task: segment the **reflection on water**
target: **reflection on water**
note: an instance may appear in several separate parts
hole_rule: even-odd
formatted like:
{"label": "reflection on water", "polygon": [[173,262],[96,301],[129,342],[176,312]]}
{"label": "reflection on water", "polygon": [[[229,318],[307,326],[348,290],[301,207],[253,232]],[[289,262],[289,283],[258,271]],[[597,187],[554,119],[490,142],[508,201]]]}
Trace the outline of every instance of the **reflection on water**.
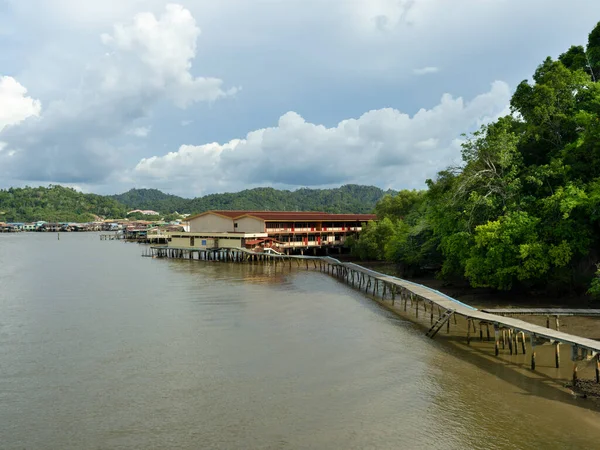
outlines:
{"label": "reflection on water", "polygon": [[95,234],[63,234],[59,242],[53,234],[0,235],[0,435],[3,448],[357,448],[593,448],[600,437],[600,415],[539,380],[520,376],[512,369],[488,360],[489,353],[423,337],[422,329],[385,310],[356,291],[319,272],[259,266],[141,258],[141,246],[113,241],[101,243]]}

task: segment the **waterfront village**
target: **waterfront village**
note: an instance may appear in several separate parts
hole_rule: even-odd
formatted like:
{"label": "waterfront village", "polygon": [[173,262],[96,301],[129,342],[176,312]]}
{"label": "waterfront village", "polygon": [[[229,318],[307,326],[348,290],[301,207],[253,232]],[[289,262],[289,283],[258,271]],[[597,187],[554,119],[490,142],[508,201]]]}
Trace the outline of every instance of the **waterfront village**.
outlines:
{"label": "waterfront village", "polygon": [[[156,234],[174,231],[184,231],[184,221],[187,215],[181,215],[182,219],[167,222],[159,220],[153,221],[146,220],[114,219],[103,219],[98,217],[96,221],[83,223],[67,222],[49,222],[41,220],[33,222],[12,222],[10,223],[0,222],[0,233],[27,232],[72,232],[113,231],[136,235]],[[148,216],[160,216],[160,213],[150,210],[134,210],[127,213],[129,215],[139,213]]]}
{"label": "waterfront village", "polygon": [[[339,252],[344,245],[348,236],[359,234],[365,222],[376,220],[376,216],[372,214],[333,214],[322,212],[244,211],[230,211],[219,210],[205,212],[169,222],[157,221],[118,219],[108,219],[85,223],[53,223],[42,221],[30,223],[0,223],[0,232],[64,232],[107,231],[112,233],[100,237],[107,239],[120,239],[155,244],[161,244],[167,247],[180,250],[237,249],[241,248],[261,252],[265,251],[286,254],[303,254],[308,251],[314,254],[327,254],[332,248]],[[147,215],[159,214],[152,211],[140,211]]]}

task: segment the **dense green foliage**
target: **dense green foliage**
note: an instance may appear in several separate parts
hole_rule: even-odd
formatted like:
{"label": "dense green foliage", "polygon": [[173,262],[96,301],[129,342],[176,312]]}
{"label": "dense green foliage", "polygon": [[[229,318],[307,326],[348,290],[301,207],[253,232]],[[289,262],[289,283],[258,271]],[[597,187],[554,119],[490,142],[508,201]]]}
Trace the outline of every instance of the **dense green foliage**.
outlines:
{"label": "dense green foliage", "polygon": [[[545,288],[555,293],[588,290],[599,258],[600,228],[600,23],[590,35],[587,47],[572,47],[555,61],[548,57],[537,69],[532,80],[520,83],[511,100],[512,114],[485,126],[465,139],[462,152],[463,164],[440,172],[435,180],[427,180],[428,190],[421,192],[402,191],[394,197],[386,197],[375,207],[381,221],[369,224],[358,241],[352,243],[353,250],[359,257],[393,260],[415,271],[434,267],[442,279],[466,279],[472,286],[507,290],[514,287]],[[600,280],[595,278],[589,292],[600,296]]]}
{"label": "dense green foliage", "polygon": [[152,210],[164,213],[171,213],[175,212],[184,213],[188,212],[186,206],[191,200],[165,193],[156,189],[132,189],[124,193],[111,196],[112,198],[126,206],[130,210],[140,209],[141,210]]}
{"label": "dense green foliage", "polygon": [[124,204],[131,209],[150,209],[164,213],[197,213],[209,210],[259,210],[288,211],[322,211],[334,213],[371,213],[376,204],[387,192],[372,186],[346,185],[339,188],[331,189],[299,189],[295,191],[281,190],[270,188],[256,188],[233,193],[213,194],[192,199],[187,199],[163,193],[154,189],[133,189],[123,194],[111,196],[116,200]]}
{"label": "dense green foliage", "polygon": [[7,190],[0,190],[0,221],[7,222],[28,222],[40,220],[51,222],[87,222],[95,220],[96,216],[107,217],[125,217],[126,211],[124,206],[111,198],[94,194],[83,194],[72,189],[60,186],[51,186],[47,188],[41,187],[11,188]]}
{"label": "dense green foliage", "polygon": [[[11,188],[7,190],[0,190],[0,222],[28,222],[38,220],[68,222],[84,222],[93,221],[96,217],[109,218],[122,218],[127,217],[131,220],[172,220],[180,217],[174,212],[192,214],[213,209],[240,210],[285,210],[289,211],[314,210],[338,213],[372,213],[376,203],[387,193],[378,188],[369,186],[348,185],[335,189],[302,189],[295,191],[282,191],[269,188],[260,188],[242,191],[238,193],[214,194],[189,200],[153,189],[133,189],[124,194],[109,196],[81,193],[69,188],[58,186],[31,188]],[[161,216],[146,216],[140,213],[134,213],[127,216],[127,212],[136,209],[150,209],[161,213]]]}

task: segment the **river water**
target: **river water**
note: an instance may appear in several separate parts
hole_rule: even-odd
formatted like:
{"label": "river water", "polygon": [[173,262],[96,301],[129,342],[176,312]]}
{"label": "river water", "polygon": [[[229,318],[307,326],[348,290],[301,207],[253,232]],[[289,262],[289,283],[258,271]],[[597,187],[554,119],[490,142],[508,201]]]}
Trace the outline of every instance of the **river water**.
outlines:
{"label": "river water", "polygon": [[142,246],[115,241],[101,242],[96,233],[47,234],[0,235],[0,449],[151,449],[155,448],[300,449],[430,448],[434,449],[507,448],[537,449],[598,448],[600,444],[600,414],[586,400],[576,399],[547,384],[543,377],[532,379],[445,342],[426,338],[421,327],[384,309],[364,295],[319,272],[265,266],[141,258]]}

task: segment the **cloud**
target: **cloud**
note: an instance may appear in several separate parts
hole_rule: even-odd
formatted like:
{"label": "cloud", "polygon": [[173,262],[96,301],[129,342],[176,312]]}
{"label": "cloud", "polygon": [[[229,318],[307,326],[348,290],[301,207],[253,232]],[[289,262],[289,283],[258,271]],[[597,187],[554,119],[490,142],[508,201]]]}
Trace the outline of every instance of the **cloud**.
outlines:
{"label": "cloud", "polygon": [[129,135],[136,136],[134,137],[144,138],[148,136],[151,130],[151,127],[139,127],[131,129],[126,133]]}
{"label": "cloud", "polygon": [[[147,117],[158,102],[170,101],[182,109],[195,102],[211,102],[235,93],[236,88],[224,90],[222,80],[210,77],[196,77],[191,74],[191,65],[196,55],[196,43],[200,30],[190,12],[181,6],[169,4],[159,18],[151,13],[137,14],[130,23],[115,25],[111,33],[102,34],[101,39],[108,52],[87,67],[77,88],[67,91],[64,98],[50,102],[39,119],[5,129],[0,136],[0,140],[6,143],[6,148],[0,155],[0,174],[14,179],[61,182],[100,182],[115,171],[124,170],[124,155],[129,147],[116,145],[115,139],[131,130],[138,137],[143,137],[150,129],[130,128],[136,120]],[[39,113],[39,104],[21,100],[23,114],[34,112]]]}
{"label": "cloud", "polygon": [[181,122],[181,126],[184,127],[185,127],[191,124],[192,122],[193,124],[193,120],[182,120]]}
{"label": "cloud", "polygon": [[415,69],[414,68],[413,73],[417,75],[422,75],[435,73],[439,72],[440,68],[432,66],[428,66],[419,69]]}
{"label": "cloud", "polygon": [[108,68],[102,83],[104,89],[122,91],[138,90],[141,84],[137,78],[141,70],[150,78],[143,83],[144,87],[162,91],[181,108],[197,101],[214,101],[221,97],[235,94],[238,88],[231,88],[226,91],[221,89],[223,82],[219,78],[195,77],[190,73],[192,59],[196,56],[196,42],[201,32],[189,10],[175,4],[168,4],[165,9],[165,13],[157,19],[153,13],[142,13],[135,16],[132,23],[127,25],[115,25],[112,34],[101,34],[102,42],[114,52],[109,54]]}
{"label": "cloud", "polygon": [[41,101],[26,96],[28,90],[13,78],[8,76],[0,76],[0,132],[6,127],[11,125],[15,125],[32,116],[39,116],[41,109]]}
{"label": "cloud", "polygon": [[456,141],[461,134],[475,128],[482,120],[496,116],[509,103],[511,91],[506,83],[498,81],[492,84],[491,89],[468,102],[447,94],[443,95],[439,104],[430,109],[421,109],[411,117],[395,109],[387,108],[369,111],[358,118],[345,120],[330,128],[309,122],[295,112],[289,112],[280,117],[277,126],[252,131],[243,139],[235,139],[223,144],[183,145],[175,152],[143,159],[136,166],[132,176],[139,180],[163,186],[167,184],[185,186],[190,196],[222,189],[235,189],[247,185],[318,186],[352,182],[401,187],[421,187],[425,179],[459,158]]}

